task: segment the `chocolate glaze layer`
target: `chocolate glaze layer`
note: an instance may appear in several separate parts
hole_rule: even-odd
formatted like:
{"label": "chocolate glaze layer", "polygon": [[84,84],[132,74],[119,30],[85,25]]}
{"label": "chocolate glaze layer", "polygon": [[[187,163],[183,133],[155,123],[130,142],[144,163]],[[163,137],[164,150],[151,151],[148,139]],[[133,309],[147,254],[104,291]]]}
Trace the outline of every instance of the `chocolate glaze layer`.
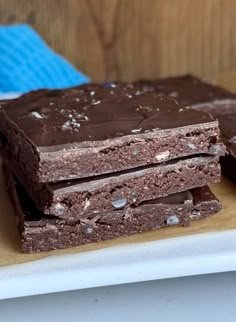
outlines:
{"label": "chocolate glaze layer", "polygon": [[133,86],[138,90],[142,92],[149,92],[162,93],[168,96],[177,100],[181,104],[185,106],[191,106],[204,104],[208,103],[214,103],[216,104],[223,101],[227,104],[227,101],[232,101],[236,102],[236,95],[230,92],[219,86],[215,85],[205,82],[198,78],[194,76],[190,75],[183,75],[185,76],[170,77],[162,79],[152,80],[141,80],[133,83]]}
{"label": "chocolate glaze layer", "polygon": [[21,97],[6,104],[6,108],[0,113],[5,113],[8,119],[15,123],[28,139],[32,141],[37,147],[48,147],[83,142],[87,142],[84,146],[89,146],[88,142],[106,140],[111,138],[125,136],[129,135],[134,136],[138,133],[183,127],[187,125],[207,123],[215,120],[209,114],[198,111],[194,111],[179,105],[176,101],[155,93],[140,93],[128,85],[114,85],[108,88],[101,85],[92,84],[70,89],[53,91],[43,90],[29,93]]}

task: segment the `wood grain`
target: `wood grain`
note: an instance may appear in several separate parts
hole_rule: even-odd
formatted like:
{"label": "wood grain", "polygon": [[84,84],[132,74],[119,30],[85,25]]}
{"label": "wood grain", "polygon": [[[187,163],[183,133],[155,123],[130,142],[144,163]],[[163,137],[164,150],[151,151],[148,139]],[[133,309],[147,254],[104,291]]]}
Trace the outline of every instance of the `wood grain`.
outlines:
{"label": "wood grain", "polygon": [[216,75],[230,71],[236,70],[236,39],[235,35],[236,25],[236,0],[230,0],[92,0],[0,0],[0,23],[26,22],[32,25],[56,51],[68,58],[76,67],[81,69],[95,80],[101,81],[114,79],[131,80],[138,78],[150,78],[191,72],[210,80],[214,80]]}

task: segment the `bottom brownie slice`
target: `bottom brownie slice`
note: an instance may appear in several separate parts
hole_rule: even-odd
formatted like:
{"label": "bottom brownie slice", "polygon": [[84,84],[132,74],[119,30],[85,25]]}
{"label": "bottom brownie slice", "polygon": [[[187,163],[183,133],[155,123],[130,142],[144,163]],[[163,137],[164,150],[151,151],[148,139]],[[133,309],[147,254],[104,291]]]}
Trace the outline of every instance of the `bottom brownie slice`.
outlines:
{"label": "bottom brownie slice", "polygon": [[21,237],[22,248],[24,252],[36,252],[64,248],[81,245],[83,244],[127,236],[134,234],[157,229],[162,227],[180,224],[181,225],[187,225],[190,221],[202,218],[217,213],[221,208],[221,204],[211,192],[207,186],[183,192],[170,195],[166,197],[156,199],[143,202],[139,207],[121,210],[114,210],[109,212],[97,214],[93,214],[85,219],[66,221],[50,215],[45,215],[42,211],[38,210],[21,185],[13,176],[9,171],[5,171],[7,180],[7,188],[14,206],[19,230]]}

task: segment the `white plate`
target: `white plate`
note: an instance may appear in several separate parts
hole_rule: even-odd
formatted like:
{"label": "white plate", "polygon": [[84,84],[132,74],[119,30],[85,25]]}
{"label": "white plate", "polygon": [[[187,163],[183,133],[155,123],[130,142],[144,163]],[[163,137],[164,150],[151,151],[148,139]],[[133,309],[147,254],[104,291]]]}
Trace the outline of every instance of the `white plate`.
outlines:
{"label": "white plate", "polygon": [[121,245],[84,253],[69,255],[52,256],[47,258],[28,263],[5,267],[0,268],[0,299],[72,290],[144,281],[160,279],[236,270],[236,230],[230,230],[221,232],[200,234],[143,243]]}

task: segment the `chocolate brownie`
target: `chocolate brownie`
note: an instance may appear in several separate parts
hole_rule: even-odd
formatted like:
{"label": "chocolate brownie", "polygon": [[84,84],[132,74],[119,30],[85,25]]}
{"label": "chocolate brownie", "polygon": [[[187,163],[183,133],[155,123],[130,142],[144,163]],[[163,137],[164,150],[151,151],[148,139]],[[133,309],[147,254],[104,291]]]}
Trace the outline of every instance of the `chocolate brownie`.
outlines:
{"label": "chocolate brownie", "polygon": [[187,156],[202,153],[214,155],[223,155],[225,151],[219,140],[218,122],[209,114],[201,111],[195,111],[180,105],[174,100],[155,93],[139,93],[131,84],[112,84],[108,86],[92,84],[64,90],[43,90],[32,92],[10,102],[0,111],[0,131],[5,137],[10,150],[26,175],[32,178],[37,182],[53,182],[116,172]]}
{"label": "chocolate brownie", "polygon": [[211,192],[208,187],[197,188],[190,191],[183,192],[147,202],[143,202],[139,207],[120,210],[115,210],[100,214],[94,214],[84,219],[78,219],[70,222],[51,216],[46,215],[37,209],[21,185],[13,177],[9,171],[7,171],[7,185],[15,210],[16,217],[21,238],[21,245],[24,252],[36,252],[69,247],[126,236],[147,231],[149,231],[172,225],[188,225],[191,221],[206,217],[214,214],[221,209],[220,203]]}
{"label": "chocolate brownie", "polygon": [[218,86],[206,83],[195,77],[187,75],[189,76],[172,77],[153,81],[143,81],[135,82],[133,86],[137,88],[137,90],[144,92],[149,91],[159,93],[161,92],[177,99],[182,104],[211,113],[218,119],[221,132],[221,136],[224,143],[228,150],[228,154],[221,158],[222,170],[229,178],[236,180],[236,95]]}
{"label": "chocolate brownie", "polygon": [[78,218],[85,217],[90,213],[98,213],[115,209],[134,207],[147,200],[165,196],[174,193],[191,189],[197,187],[220,181],[221,174],[219,161],[219,157],[213,156],[200,156],[169,161],[161,165],[144,167],[139,168],[114,174],[95,176],[97,177],[82,179],[75,179],[71,181],[66,181],[54,183],[36,183],[29,177],[25,176],[19,167],[17,162],[14,158],[10,159],[5,154],[4,159],[7,160],[9,165],[36,205],[40,209],[45,213],[62,218]]}

